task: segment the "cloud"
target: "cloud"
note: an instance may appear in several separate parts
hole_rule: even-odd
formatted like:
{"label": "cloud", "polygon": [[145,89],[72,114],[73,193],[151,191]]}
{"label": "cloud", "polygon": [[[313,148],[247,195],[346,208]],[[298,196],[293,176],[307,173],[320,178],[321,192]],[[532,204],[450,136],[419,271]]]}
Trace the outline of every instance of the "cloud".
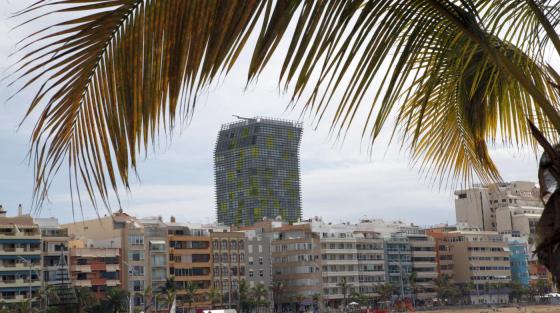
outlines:
{"label": "cloud", "polygon": [[[221,124],[233,121],[233,114],[244,116],[266,116],[287,119],[300,119],[302,106],[287,110],[291,96],[278,90],[278,70],[283,60],[277,53],[270,60],[271,68],[264,71],[256,82],[246,85],[249,56],[245,51],[240,57],[240,61],[225,79],[210,87],[197,104],[193,120],[186,124],[178,126],[171,139],[162,136],[155,153],[150,151],[139,167],[141,181],[132,185],[132,192],[123,198],[124,209],[137,216],[162,216],[167,220],[171,214],[181,221],[204,222],[214,220],[215,212],[212,156],[216,137]],[[312,117],[303,118],[305,126],[301,149],[303,216],[322,216],[331,221],[355,221],[364,216],[403,220],[423,224],[455,222],[451,190],[432,187],[410,166],[406,155],[393,146],[387,149],[389,131],[384,132],[371,155],[367,153],[368,142],[361,139],[361,125],[359,121],[349,131],[345,140],[336,141],[330,132],[330,121],[328,117],[317,126]],[[31,94],[24,93],[15,99],[0,106],[0,146],[4,148],[0,155],[0,199],[11,211],[20,203],[29,204],[33,182],[33,171],[23,163],[27,151],[28,137],[33,125],[33,117],[19,133],[14,132],[23,115]],[[527,152],[497,147],[492,153],[506,179],[536,179],[535,159]],[[64,172],[53,186],[51,200],[41,213],[45,216],[57,216],[64,221],[70,221],[73,216]],[[0,42],[0,67],[8,65],[7,54],[13,50],[16,41],[25,34],[25,30],[9,31],[12,25],[6,22],[7,14],[26,4],[18,1],[4,2],[1,11],[0,36],[7,39]],[[0,94],[2,98],[14,91],[0,84]],[[95,217],[94,211],[86,204],[84,208],[85,217]]]}

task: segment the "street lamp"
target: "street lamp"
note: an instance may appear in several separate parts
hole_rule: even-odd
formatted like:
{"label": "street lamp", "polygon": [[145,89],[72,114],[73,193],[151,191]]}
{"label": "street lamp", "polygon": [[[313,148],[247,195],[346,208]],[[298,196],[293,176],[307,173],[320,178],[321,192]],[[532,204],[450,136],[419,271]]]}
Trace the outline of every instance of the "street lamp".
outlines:
{"label": "street lamp", "polygon": [[33,265],[30,259],[26,259],[20,256],[17,256],[17,258],[21,260],[21,261],[29,266],[29,278],[28,276],[29,282],[29,312],[31,313],[32,311],[32,278],[32,274],[33,270],[32,267]]}
{"label": "street lamp", "polygon": [[[478,283],[471,279],[475,284],[475,286],[477,294],[477,304],[480,304],[480,296],[479,287]],[[472,269],[471,268],[471,273],[474,274],[475,267],[471,260],[470,262],[469,260],[469,264]],[[475,275],[471,276],[472,277]]]}
{"label": "street lamp", "polygon": [[[130,285],[131,282],[131,278],[130,280],[132,270],[130,264],[123,260],[120,260],[124,263],[123,264],[127,266],[127,280],[129,285]],[[133,311],[133,292],[130,292],[129,295],[129,313],[132,313]],[[131,290],[130,286],[129,287],[129,291]],[[132,291],[134,291],[133,289],[133,285],[132,287]],[[144,300],[145,302],[145,299]]]}

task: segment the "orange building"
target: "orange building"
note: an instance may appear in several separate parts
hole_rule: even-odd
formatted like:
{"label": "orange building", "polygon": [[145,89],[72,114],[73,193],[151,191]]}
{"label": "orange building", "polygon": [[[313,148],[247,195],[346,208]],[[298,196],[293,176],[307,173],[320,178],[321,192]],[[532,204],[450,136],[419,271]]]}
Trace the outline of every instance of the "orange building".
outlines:
{"label": "orange building", "polygon": [[121,253],[120,249],[116,248],[88,248],[79,240],[70,241],[70,280],[75,287],[89,287],[95,294],[98,299],[103,298],[108,288],[122,285],[122,278],[120,265]]}
{"label": "orange building", "polygon": [[177,299],[177,308],[189,309],[189,305],[186,299],[186,293],[185,289],[189,283],[195,285],[197,289],[195,300],[191,307],[197,309],[210,308],[212,304],[207,295],[212,283],[211,239],[209,230],[199,225],[178,224],[174,222],[167,224],[168,230],[170,269],[170,275],[174,276],[176,284],[178,288]]}

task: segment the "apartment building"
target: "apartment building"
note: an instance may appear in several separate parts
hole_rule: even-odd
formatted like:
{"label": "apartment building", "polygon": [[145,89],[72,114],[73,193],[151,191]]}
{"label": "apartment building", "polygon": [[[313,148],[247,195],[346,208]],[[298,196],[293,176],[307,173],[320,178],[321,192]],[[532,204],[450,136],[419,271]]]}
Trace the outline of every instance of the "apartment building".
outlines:
{"label": "apartment building", "polygon": [[95,294],[98,299],[104,298],[108,288],[122,285],[121,262],[121,248],[96,248],[90,241],[82,239],[77,239],[69,241],[70,253],[70,278],[74,287],[86,287],[91,289]]}
{"label": "apartment building", "polygon": [[477,229],[463,229],[442,234],[443,239],[440,245],[440,268],[441,274],[449,275],[455,283],[461,284],[474,283],[476,289],[471,291],[469,302],[474,304],[487,303],[505,303],[509,302],[508,290],[498,286],[510,283],[511,277],[510,254],[508,244],[498,232],[486,231],[481,231]]}
{"label": "apartment building", "polygon": [[319,237],[320,241],[322,288],[322,301],[326,303],[329,307],[337,307],[343,304],[345,298],[347,298],[353,293],[359,291],[358,253],[356,247],[356,240],[353,229],[350,225],[342,224],[330,225],[316,219],[311,222],[312,232]]}
{"label": "apartment building", "polygon": [[244,232],[246,241],[245,248],[245,279],[247,282],[249,287],[251,288],[260,284],[261,285],[268,289],[268,296],[269,308],[272,309],[274,304],[273,301],[273,290],[272,269],[272,253],[271,249],[272,239],[272,234],[269,232],[264,232],[263,229],[245,230]]}
{"label": "apartment building", "polygon": [[201,225],[176,223],[173,217],[171,222],[167,223],[169,247],[169,259],[170,275],[174,276],[176,284],[179,289],[177,296],[177,308],[182,309],[186,311],[189,307],[189,303],[187,302],[185,289],[189,283],[194,284],[197,288],[197,294],[192,305],[193,308],[211,308],[212,302],[205,296],[212,285],[212,253],[210,233],[211,229]]}
{"label": "apartment building", "polygon": [[[141,291],[150,286],[153,291],[160,290],[165,284],[166,280],[169,276],[169,268],[168,264],[169,256],[169,249],[167,225],[159,218],[155,217],[151,218],[136,219],[127,223],[124,229],[124,238],[126,238],[124,249],[126,256],[126,261],[123,262],[128,271],[129,290],[141,288]],[[137,295],[134,305],[138,306],[144,303],[141,295]]]}
{"label": "apartment building", "polygon": [[282,287],[282,293],[275,295],[275,302],[279,309],[289,309],[294,302],[299,302],[308,308],[312,305],[314,296],[321,295],[322,289],[322,277],[321,270],[322,264],[321,255],[320,236],[312,231],[311,225],[303,223],[294,225],[283,225],[272,230],[273,237],[272,241],[273,277],[274,282]]}
{"label": "apartment building", "polygon": [[354,237],[356,241],[356,254],[358,262],[358,292],[365,295],[374,297],[378,296],[377,287],[385,282],[385,274],[384,241],[378,232],[370,231],[365,231],[354,231]]}
{"label": "apartment building", "polygon": [[216,187],[217,221],[226,225],[250,225],[265,218],[273,219],[280,215],[284,220],[294,222],[301,218],[301,196],[299,162],[299,149],[302,133],[302,124],[298,122],[256,117],[254,118],[242,118],[238,121],[222,125],[217,140],[214,153],[214,168]]}
{"label": "apartment building", "polygon": [[41,246],[43,270],[43,282],[48,285],[52,285],[65,284],[69,283],[69,254],[68,243],[70,239],[68,235],[68,230],[60,226],[56,218],[35,218],[34,222],[40,227],[42,243]]}
{"label": "apartment building", "polygon": [[145,300],[143,294],[148,286],[155,291],[159,290],[164,284],[169,275],[168,268],[169,253],[167,225],[158,217],[139,219],[120,211],[109,216],[62,225],[68,229],[69,235],[77,239],[84,238],[94,248],[120,249],[120,266],[122,273],[122,286],[134,295],[133,306],[138,307],[143,306]]}
{"label": "apartment building", "polygon": [[384,244],[385,263],[386,273],[386,281],[397,287],[397,293],[400,298],[404,298],[409,297],[412,293],[411,287],[409,283],[409,279],[413,270],[412,269],[412,255],[408,237],[403,233],[395,233],[385,237]]}
{"label": "apartment building", "polygon": [[[41,234],[38,225],[34,223],[32,217],[21,214],[21,207],[20,205],[19,215],[14,217],[7,217],[5,209],[0,206],[0,301],[7,303],[21,302],[31,298],[36,298],[40,289],[42,284],[41,263]],[[31,288],[31,294],[28,293]]]}
{"label": "apartment building", "polygon": [[500,183],[485,185],[480,185],[467,189],[455,191],[456,198],[455,205],[457,223],[463,223],[483,230],[504,232],[513,230],[520,231],[522,235],[534,234],[535,221],[542,215],[543,205],[539,198],[539,189],[534,182],[514,181],[507,183]]}
{"label": "apartment building", "polygon": [[240,280],[245,278],[246,273],[245,264],[245,236],[243,232],[237,231],[228,231],[228,229],[214,229],[210,235],[212,243],[213,263],[213,285],[223,296],[223,301],[219,305],[227,308],[232,307],[238,303],[238,293]]}
{"label": "apartment building", "polygon": [[438,277],[436,255],[436,242],[434,238],[426,235],[424,230],[417,229],[419,230],[410,231],[406,233],[411,254],[412,269],[409,284],[416,298],[416,301],[422,303],[429,302],[436,297],[435,286],[434,280]]}

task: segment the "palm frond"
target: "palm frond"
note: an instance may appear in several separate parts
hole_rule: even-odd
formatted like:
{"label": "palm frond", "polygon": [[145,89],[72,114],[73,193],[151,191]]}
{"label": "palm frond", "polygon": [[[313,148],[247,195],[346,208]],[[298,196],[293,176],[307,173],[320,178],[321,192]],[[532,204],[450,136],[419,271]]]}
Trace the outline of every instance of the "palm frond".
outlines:
{"label": "palm frond", "polygon": [[35,167],[35,200],[38,205],[46,198],[49,185],[65,161],[69,169],[71,190],[79,192],[80,186],[84,186],[94,206],[99,207],[99,200],[109,209],[111,191],[118,195],[119,180],[128,189],[131,171],[137,168],[137,155],[147,148],[161,130],[166,132],[172,129],[177,115],[187,116],[192,113],[197,92],[222,69],[233,63],[265,4],[261,1],[85,0],[84,1],[62,0],[56,2],[38,1],[23,12],[24,16],[41,17],[44,10],[52,14],[76,13],[76,17],[46,28],[34,34],[22,48],[17,78],[26,80],[25,89],[33,82],[44,80],[33,100],[27,114],[40,109],[41,114],[33,132],[31,153]]}
{"label": "palm frond", "polygon": [[258,35],[248,72],[248,80],[258,77],[285,37],[290,41],[280,73],[280,84],[292,92],[293,103],[300,102],[320,120],[330,118],[333,131],[342,136],[352,124],[363,123],[362,136],[374,142],[391,116],[397,116],[403,145],[410,149],[413,158],[442,181],[450,178],[467,180],[499,180],[499,173],[487,151],[487,143],[501,136],[507,144],[534,145],[528,130],[527,119],[552,136],[560,127],[555,92],[548,87],[548,73],[542,63],[543,52],[548,41],[541,12],[552,28],[558,26],[560,13],[555,5],[537,2],[538,11],[522,0],[376,0],[314,1],[292,0],[71,0],[48,1],[41,0],[20,13],[34,23],[42,19],[44,13],[72,18],[33,33],[22,45],[15,79],[24,82],[23,89],[42,81],[27,113],[42,112],[33,132],[31,151],[35,169],[35,200],[40,206],[54,177],[65,163],[69,171],[70,189],[79,194],[83,187],[94,205],[110,207],[110,194],[117,194],[120,183],[128,188],[131,174],[136,170],[137,156],[155,141],[159,132],[168,133],[173,129],[175,119],[192,115],[198,92],[212,82],[216,76],[230,70],[255,29]]}

